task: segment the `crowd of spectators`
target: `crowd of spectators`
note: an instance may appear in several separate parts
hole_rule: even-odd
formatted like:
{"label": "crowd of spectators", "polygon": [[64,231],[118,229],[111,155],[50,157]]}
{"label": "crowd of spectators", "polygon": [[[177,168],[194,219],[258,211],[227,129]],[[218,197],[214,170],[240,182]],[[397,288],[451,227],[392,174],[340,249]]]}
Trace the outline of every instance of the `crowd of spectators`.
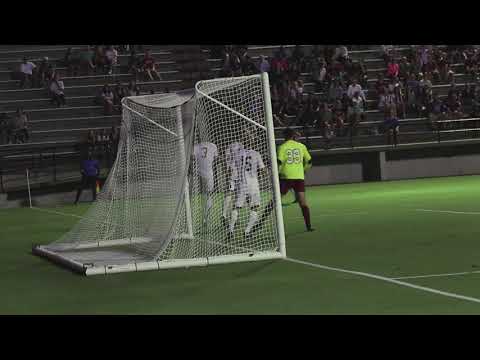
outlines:
{"label": "crowd of spectators", "polygon": [[[466,122],[437,122],[441,120],[457,120],[469,116],[476,117],[480,116],[480,53],[476,46],[452,45],[445,47],[430,45],[412,45],[400,54],[393,45],[382,45],[382,53],[385,69],[378,73],[369,90],[374,92],[369,103],[367,98],[368,80],[367,70],[363,61],[352,61],[346,45],[328,46],[315,46],[307,55],[301,45],[296,45],[291,51],[281,47],[272,57],[262,56],[255,62],[248,55],[248,47],[244,45],[229,45],[211,50],[212,56],[223,58],[220,76],[237,76],[265,72],[269,72],[274,122],[276,127],[299,126],[308,129],[317,128],[327,139],[358,134],[357,124],[366,120],[365,112],[370,102],[384,117],[380,126],[373,125],[366,129],[367,133],[376,134],[380,131],[386,134],[389,143],[396,143],[401,118],[426,118],[431,129],[445,129],[472,126]],[[461,90],[455,83],[455,64],[463,65],[467,83]],[[435,95],[434,84],[451,84],[447,96]],[[312,92],[305,91],[303,78],[315,85]],[[464,107],[469,104],[469,111]]]}
{"label": "crowd of spectators", "polygon": [[[399,56],[391,46],[384,46],[384,59],[387,67],[386,76],[389,83],[387,84],[384,77],[380,73],[376,86],[379,97],[379,108],[382,109],[387,95],[395,93],[396,98],[392,105],[402,108],[403,113],[425,117],[429,117],[433,123],[437,120],[458,119],[467,115],[464,105],[469,102],[473,104],[472,112],[475,116],[476,110],[475,104],[479,96],[478,52],[475,46],[458,46],[454,45],[443,47],[428,45],[412,46],[404,56]],[[463,65],[466,81],[462,89],[456,85],[455,78],[456,74],[454,64]],[[441,83],[450,84],[448,95],[442,98],[435,91],[433,86]]]}
{"label": "crowd of spectators", "polygon": [[[296,126],[301,126],[306,129],[311,127],[319,129],[328,138],[339,136],[345,136],[356,132],[356,124],[365,120],[365,111],[368,107],[364,90],[367,84],[367,73],[363,62],[355,62],[350,58],[347,47],[343,45],[322,47],[315,45],[310,53],[306,53],[301,45],[297,45],[290,51],[282,46],[272,57],[262,56],[255,62],[249,55],[247,45],[229,45],[219,49],[211,49],[213,57],[218,56],[223,59],[221,72],[220,76],[237,76],[265,72],[269,73],[274,121],[275,127]],[[312,93],[304,90],[303,74],[310,74],[310,80],[315,84]]]}
{"label": "crowd of spectators", "polygon": [[[409,45],[407,51],[398,52],[393,45],[383,45],[381,55],[384,61],[384,67],[368,87],[367,66],[360,60],[353,61],[346,45],[315,45],[307,52],[300,44],[290,48],[281,47],[270,56],[250,57],[247,45],[226,45],[211,47],[211,57],[223,59],[219,76],[239,76],[267,72],[270,76],[273,116],[276,127],[299,126],[305,129],[316,129],[328,139],[359,134],[358,124],[366,120],[366,110],[377,109],[383,114],[384,121],[381,126],[362,127],[369,133],[378,134],[379,130],[391,137],[399,132],[399,119],[416,117],[427,118],[431,129],[446,129],[464,126],[462,122],[443,123],[439,120],[461,119],[467,116],[480,116],[480,88],[479,71],[480,53],[476,46],[452,45],[445,47],[430,45]],[[27,58],[24,59],[14,77],[22,87],[44,87],[48,93],[52,103],[59,107],[66,105],[65,85],[55,66],[66,67],[66,76],[99,74],[112,75],[119,67],[119,54],[129,54],[125,69],[134,79],[127,85],[117,81],[103,86],[95,98],[95,103],[102,106],[105,116],[121,112],[121,99],[126,96],[139,95],[140,91],[137,81],[162,80],[151,50],[140,45],[95,45],[76,52],[69,48],[62,59],[53,64],[46,56],[37,64]],[[461,89],[455,84],[456,65],[463,64],[468,83]],[[9,142],[29,141],[28,130],[22,131],[19,136],[5,135]],[[435,93],[434,84],[449,83],[450,87],[447,96]],[[2,120],[3,133],[13,134],[13,127],[5,124],[14,122]],[[313,84],[310,91],[305,90],[304,80]],[[373,94],[367,99],[368,90]]]}

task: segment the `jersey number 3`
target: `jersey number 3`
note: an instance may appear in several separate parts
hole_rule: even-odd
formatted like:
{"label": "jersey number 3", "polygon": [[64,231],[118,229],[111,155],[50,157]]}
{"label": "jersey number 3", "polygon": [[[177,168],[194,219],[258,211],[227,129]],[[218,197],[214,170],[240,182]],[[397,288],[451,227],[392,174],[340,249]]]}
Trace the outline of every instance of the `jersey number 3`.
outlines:
{"label": "jersey number 3", "polygon": [[286,151],[287,157],[287,163],[289,164],[296,163],[300,163],[301,161],[300,149],[290,149]]}

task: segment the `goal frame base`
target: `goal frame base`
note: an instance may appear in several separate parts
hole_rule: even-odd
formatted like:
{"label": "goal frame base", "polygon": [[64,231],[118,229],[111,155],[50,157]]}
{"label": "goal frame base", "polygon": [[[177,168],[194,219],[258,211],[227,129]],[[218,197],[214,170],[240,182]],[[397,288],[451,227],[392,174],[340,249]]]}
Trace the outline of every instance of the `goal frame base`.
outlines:
{"label": "goal frame base", "polygon": [[225,255],[202,258],[188,259],[162,260],[156,260],[141,262],[135,262],[119,265],[104,265],[90,266],[75,261],[59,253],[52,251],[41,245],[34,245],[32,248],[32,254],[45,258],[50,261],[61,266],[69,269],[76,273],[87,276],[96,275],[104,275],[118,273],[168,269],[198,267],[203,267],[211,265],[215,265],[242,262],[248,262],[268,260],[281,259],[286,258],[281,252],[273,251],[252,252],[243,254]]}

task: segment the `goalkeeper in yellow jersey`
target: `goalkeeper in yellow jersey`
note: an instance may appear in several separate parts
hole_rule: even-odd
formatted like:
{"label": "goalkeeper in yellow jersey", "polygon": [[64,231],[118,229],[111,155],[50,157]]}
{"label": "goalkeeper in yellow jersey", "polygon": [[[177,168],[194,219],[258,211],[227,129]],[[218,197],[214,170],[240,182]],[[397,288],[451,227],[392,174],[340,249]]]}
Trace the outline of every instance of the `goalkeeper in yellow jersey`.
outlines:
{"label": "goalkeeper in yellow jersey", "polygon": [[[284,133],[285,137],[285,142],[279,146],[277,153],[278,170],[280,177],[280,189],[282,196],[286,194],[289,189],[293,189],[295,193],[295,197],[298,202],[302,212],[307,230],[311,231],[315,230],[311,227],[309,207],[306,202],[305,195],[304,174],[312,165],[312,159],[305,145],[299,142],[295,141],[296,135],[293,129],[287,128]],[[256,232],[263,224],[273,210],[274,205],[273,198],[265,209],[260,219],[252,230],[252,233]]]}
{"label": "goalkeeper in yellow jersey", "polygon": [[305,196],[305,186],[304,182],[305,172],[311,168],[312,164],[312,158],[305,145],[295,140],[296,134],[293,129],[287,128],[284,133],[285,138],[285,142],[279,146],[277,153],[278,169],[280,177],[280,191],[283,197],[290,189],[294,190],[296,199],[297,199],[302,212],[306,227],[308,231],[313,231],[310,220],[310,213]]}

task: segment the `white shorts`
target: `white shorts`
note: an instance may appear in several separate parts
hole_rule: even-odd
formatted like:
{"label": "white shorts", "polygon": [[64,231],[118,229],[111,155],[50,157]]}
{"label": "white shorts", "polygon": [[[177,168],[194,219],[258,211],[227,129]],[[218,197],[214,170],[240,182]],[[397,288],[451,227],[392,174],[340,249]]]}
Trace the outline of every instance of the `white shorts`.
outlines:
{"label": "white shorts", "polygon": [[260,189],[258,182],[252,182],[254,183],[246,184],[240,183],[238,191],[236,198],[235,206],[241,209],[244,205],[248,195],[250,206],[259,206],[261,202]]}
{"label": "white shorts", "polygon": [[212,192],[214,189],[214,180],[212,176],[207,177],[201,176],[200,175],[202,193],[203,192]]}

